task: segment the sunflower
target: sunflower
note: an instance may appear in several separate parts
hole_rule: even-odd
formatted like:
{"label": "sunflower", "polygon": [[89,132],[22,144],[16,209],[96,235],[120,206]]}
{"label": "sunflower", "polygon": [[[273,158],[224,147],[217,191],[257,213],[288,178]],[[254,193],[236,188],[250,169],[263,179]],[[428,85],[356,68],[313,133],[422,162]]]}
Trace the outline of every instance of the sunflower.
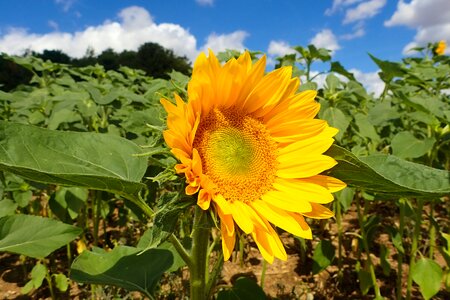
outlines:
{"label": "sunflower", "polygon": [[168,128],[164,133],[164,138],[174,155],[180,162],[175,168],[177,173],[184,173],[186,180],[186,194],[193,195],[197,193],[197,203],[203,210],[214,209],[220,217],[220,221],[224,259],[228,260],[234,248],[237,227],[245,233],[251,235],[265,260],[272,263],[275,257],[286,261],[286,252],[273,225],[302,238],[312,239],[312,233],[304,217],[320,219],[333,217],[333,213],[323,205],[333,200],[332,193],[344,188],[345,184],[338,179],[318,174],[335,166],[336,160],[323,154],[332,144],[338,130],[329,126],[325,120],[315,119],[320,107],[314,99],[316,91],[297,92],[300,84],[299,78],[292,78],[292,67],[282,67],[265,75],[266,56],[253,64],[248,52],[221,65],[211,50],[208,58],[203,52],[195,61],[191,80],[188,85],[188,103],[175,94],[176,105],[165,99],[160,100],[168,114],[167,121]]}
{"label": "sunflower", "polygon": [[446,42],[443,40],[442,40],[438,42],[436,46],[434,51],[436,55],[443,55],[445,53],[446,47]]}

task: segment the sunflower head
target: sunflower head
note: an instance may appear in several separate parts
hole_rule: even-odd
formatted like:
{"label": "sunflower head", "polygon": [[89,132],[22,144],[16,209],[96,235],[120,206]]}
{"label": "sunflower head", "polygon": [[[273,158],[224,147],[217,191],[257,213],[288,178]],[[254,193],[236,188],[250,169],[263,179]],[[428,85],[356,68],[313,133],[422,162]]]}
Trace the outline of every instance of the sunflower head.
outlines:
{"label": "sunflower head", "polygon": [[279,227],[295,235],[305,238],[312,238],[311,230],[304,218],[329,218],[334,214],[323,205],[334,200],[331,193],[343,189],[346,185],[337,179],[319,174],[337,164],[335,160],[323,154],[331,145],[337,129],[328,126],[327,122],[315,118],[321,106],[314,100],[316,91],[305,91],[298,93],[299,78],[292,78],[292,67],[282,67],[265,75],[265,55],[254,64],[248,52],[221,65],[211,50],[208,57],[202,53],[195,62],[191,81],[188,85],[188,101],[184,102],[179,96],[175,94],[175,104],[165,99],[160,100],[167,111],[167,129],[164,133],[164,139],[179,162],[175,170],[186,177],[186,193],[190,195],[197,194],[197,203],[203,210],[214,209],[220,218],[224,259],[228,260],[234,248],[236,228],[251,235],[266,260],[271,263],[275,256],[284,260],[288,257],[273,226]]}
{"label": "sunflower head", "polygon": [[434,49],[434,53],[437,55],[443,55],[445,53],[446,47],[446,42],[444,40],[440,40],[442,41],[439,41]]}

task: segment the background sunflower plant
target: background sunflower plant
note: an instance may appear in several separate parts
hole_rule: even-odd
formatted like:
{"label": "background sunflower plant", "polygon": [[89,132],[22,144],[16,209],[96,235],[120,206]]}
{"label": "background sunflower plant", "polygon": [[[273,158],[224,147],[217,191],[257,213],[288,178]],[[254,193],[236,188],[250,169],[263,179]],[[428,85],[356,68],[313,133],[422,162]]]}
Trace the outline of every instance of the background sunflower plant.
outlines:
{"label": "background sunflower plant", "polygon": [[[266,267],[287,260],[293,251],[300,257],[301,268],[311,273],[334,272],[332,285],[336,289],[357,280],[361,297],[373,291],[375,297],[411,298],[418,291],[427,299],[438,293],[445,295],[448,285],[450,258],[448,227],[450,105],[448,94],[441,92],[450,88],[449,59],[430,44],[420,57],[409,57],[400,62],[391,62],[372,57],[386,86],[380,97],[369,94],[354,76],[331,58],[329,50],[295,46],[296,53],[278,58],[275,70],[267,71],[265,55],[254,52],[201,53],[194,63],[191,76],[172,71],[169,80],[151,78],[136,70],[105,71],[102,67],[75,68],[33,58],[3,57],[32,73],[32,84],[0,92],[0,220],[0,251],[22,255],[32,264],[29,280],[21,292],[34,294],[45,282],[53,299],[69,296],[72,285],[91,284],[90,297],[104,298],[113,294],[125,297],[126,291],[137,291],[149,298],[171,299],[189,294],[191,299],[247,299],[249,295],[261,299],[266,298],[263,288]],[[232,286],[218,285],[224,263],[242,265],[251,249],[259,249],[254,255],[262,266],[259,285],[245,277],[237,279]],[[310,69],[317,60],[330,66],[324,85],[319,87]],[[377,205],[398,212],[398,222],[389,222],[376,210]],[[387,295],[378,282],[392,282],[392,275],[396,277],[393,294]],[[349,213],[355,215],[356,227],[347,231],[343,221]],[[175,277],[189,280],[188,287],[176,286]],[[287,298],[300,298],[307,295],[293,290]],[[351,258],[356,262],[350,268],[346,265]],[[296,238],[294,244],[285,242],[292,236]],[[379,242],[382,236],[387,236],[388,243]],[[62,266],[71,265],[69,274]],[[411,270],[404,276],[405,264]],[[68,261],[57,264],[62,256]]]}

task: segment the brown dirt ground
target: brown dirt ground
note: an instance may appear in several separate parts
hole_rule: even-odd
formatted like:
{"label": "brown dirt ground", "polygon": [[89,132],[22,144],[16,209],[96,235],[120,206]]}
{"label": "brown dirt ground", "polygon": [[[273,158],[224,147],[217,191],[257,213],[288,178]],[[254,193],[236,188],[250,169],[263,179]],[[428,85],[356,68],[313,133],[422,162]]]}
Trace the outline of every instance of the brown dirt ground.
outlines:
{"label": "brown dirt ground", "polygon": [[[364,296],[359,292],[359,283],[354,269],[359,257],[358,245],[354,233],[359,231],[356,209],[353,205],[343,218],[342,266],[341,273],[335,263],[314,276],[311,271],[312,267],[311,250],[318,243],[317,239],[307,242],[308,250],[302,261],[301,257],[299,241],[286,233],[281,233],[281,238],[288,254],[288,261],[275,260],[273,264],[267,264],[264,283],[264,290],[270,299],[289,299],[317,300],[328,299],[374,299],[373,290],[369,291],[368,295]],[[10,300],[51,299],[46,284],[29,295],[22,295],[20,289],[27,281],[27,274],[32,268],[32,260],[28,259],[23,263],[18,255],[6,254],[0,254],[0,299]],[[390,241],[389,236],[383,232],[376,232],[371,256],[376,267],[376,274],[382,295],[388,299],[395,299],[395,288],[397,264],[397,251]],[[244,259],[241,264],[236,252],[230,261],[224,263],[218,289],[231,285],[234,280],[241,276],[250,277],[260,284],[263,265],[262,258],[254,243],[249,239],[244,252]],[[188,273],[185,268],[164,277],[161,289],[160,299],[187,299],[188,287]],[[143,299],[139,293],[128,293],[120,289],[109,287],[96,287],[94,299]],[[320,223],[316,220],[313,236],[330,239],[336,250],[338,246],[337,227],[335,220]],[[82,286],[72,281],[68,292],[55,294],[57,299],[83,299],[92,298],[92,291],[86,286]],[[378,205],[374,208],[378,214],[382,215],[383,225],[395,224],[397,216],[397,212],[394,205],[388,203],[384,205]],[[390,253],[388,258],[391,265],[391,271],[387,276],[383,273],[378,255],[380,243],[388,248]],[[450,291],[445,291],[443,285],[441,290],[433,299],[439,300],[450,299]],[[441,222],[448,222],[448,207],[441,210],[436,209],[437,213],[442,212]],[[415,285],[412,295],[413,299],[423,299]],[[441,266],[445,265],[444,259],[437,252],[435,259]],[[402,265],[404,282],[408,273],[408,263]],[[119,228],[110,228],[112,232],[120,236]],[[53,259],[58,260],[58,255],[64,255],[66,251],[59,251]],[[59,265],[59,270],[67,270],[69,266]],[[410,258],[404,258],[407,263]],[[367,258],[362,254],[363,259]]]}

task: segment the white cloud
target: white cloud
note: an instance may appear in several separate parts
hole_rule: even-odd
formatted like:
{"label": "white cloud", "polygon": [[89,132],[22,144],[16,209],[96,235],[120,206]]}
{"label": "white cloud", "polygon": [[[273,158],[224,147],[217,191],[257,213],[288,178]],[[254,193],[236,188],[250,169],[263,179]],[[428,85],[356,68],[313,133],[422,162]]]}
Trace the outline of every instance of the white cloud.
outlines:
{"label": "white cloud", "polygon": [[202,49],[205,51],[208,49],[210,49],[216,52],[224,51],[228,49],[232,49],[241,51],[245,50],[244,41],[248,34],[248,33],[244,31],[239,30],[228,34],[221,34],[219,35],[215,33],[210,34],[207,38],[206,42]]}
{"label": "white cloud", "polygon": [[353,73],[355,78],[360,82],[362,83],[369,93],[373,92],[376,97],[380,96],[384,89],[385,84],[384,83],[379,77],[378,73],[380,72],[378,71],[372,72],[368,72],[366,73],[356,69],[350,69],[349,72]]}
{"label": "white cloud", "polygon": [[55,3],[62,6],[63,10],[63,11],[67,12],[77,0],[55,0]]}
{"label": "white cloud", "polygon": [[348,9],[344,18],[343,23],[346,24],[362,20],[366,20],[373,17],[380,12],[380,10],[386,5],[386,0],[370,0],[359,4],[354,8]]}
{"label": "white cloud", "polygon": [[214,2],[214,0],[196,0],[196,1],[199,5],[206,6],[213,6]]}
{"label": "white cloud", "polygon": [[349,6],[355,3],[363,1],[361,0],[333,0],[333,3],[331,8],[329,8],[325,11],[325,15],[327,15],[329,16],[335,13],[337,10],[342,8],[343,7]]}
{"label": "white cloud", "polygon": [[323,30],[316,34],[310,41],[310,43],[315,45],[318,48],[325,48],[331,50],[332,52],[333,53],[340,48],[336,37],[330,29],[323,29]]}
{"label": "white cloud", "polygon": [[269,54],[276,57],[282,57],[288,54],[296,53],[296,52],[287,42],[283,41],[270,41],[268,49],[268,54]]}
{"label": "white cloud", "polygon": [[[389,27],[396,26],[406,26],[417,30],[414,40],[407,44],[404,49],[404,53],[407,54],[409,49],[413,47],[426,45],[429,42],[436,42],[440,40],[444,40],[450,43],[450,1],[446,0],[413,0],[407,4],[402,0],[398,4],[396,10],[390,19],[385,22],[385,26]],[[450,53],[448,48],[446,53]]]}
{"label": "white cloud", "polygon": [[345,34],[340,36],[339,38],[345,40],[350,40],[364,36],[366,32],[365,31],[364,25],[361,23],[359,25],[354,27],[352,33]]}
{"label": "white cloud", "polygon": [[399,0],[396,11],[390,19],[384,23],[386,26],[405,25],[412,28],[423,27],[428,27],[448,23],[450,22],[450,1],[446,0],[413,0],[407,4],[403,0]]}
{"label": "white cloud", "polygon": [[58,31],[59,30],[59,26],[58,23],[52,20],[50,20],[47,22],[49,27],[55,31]]}
{"label": "white cloud", "polygon": [[61,50],[69,55],[73,57],[82,57],[85,53],[88,47],[94,48],[95,53],[99,53],[108,48],[111,48],[119,52],[125,50],[135,50],[144,43],[149,42],[154,42],[174,51],[178,55],[186,56],[193,61],[198,53],[196,42],[196,38],[187,30],[179,25],[170,23],[162,23],[158,24],[154,23],[150,14],[144,8],[133,6],[124,9],[118,14],[119,18],[118,22],[106,21],[100,25],[87,27],[85,30],[73,33],[61,32],[54,32],[42,34],[29,33],[27,30],[19,28],[13,28],[0,37],[0,52],[5,52],[11,54],[23,54],[27,49],[41,52],[46,49],[50,49]]}

